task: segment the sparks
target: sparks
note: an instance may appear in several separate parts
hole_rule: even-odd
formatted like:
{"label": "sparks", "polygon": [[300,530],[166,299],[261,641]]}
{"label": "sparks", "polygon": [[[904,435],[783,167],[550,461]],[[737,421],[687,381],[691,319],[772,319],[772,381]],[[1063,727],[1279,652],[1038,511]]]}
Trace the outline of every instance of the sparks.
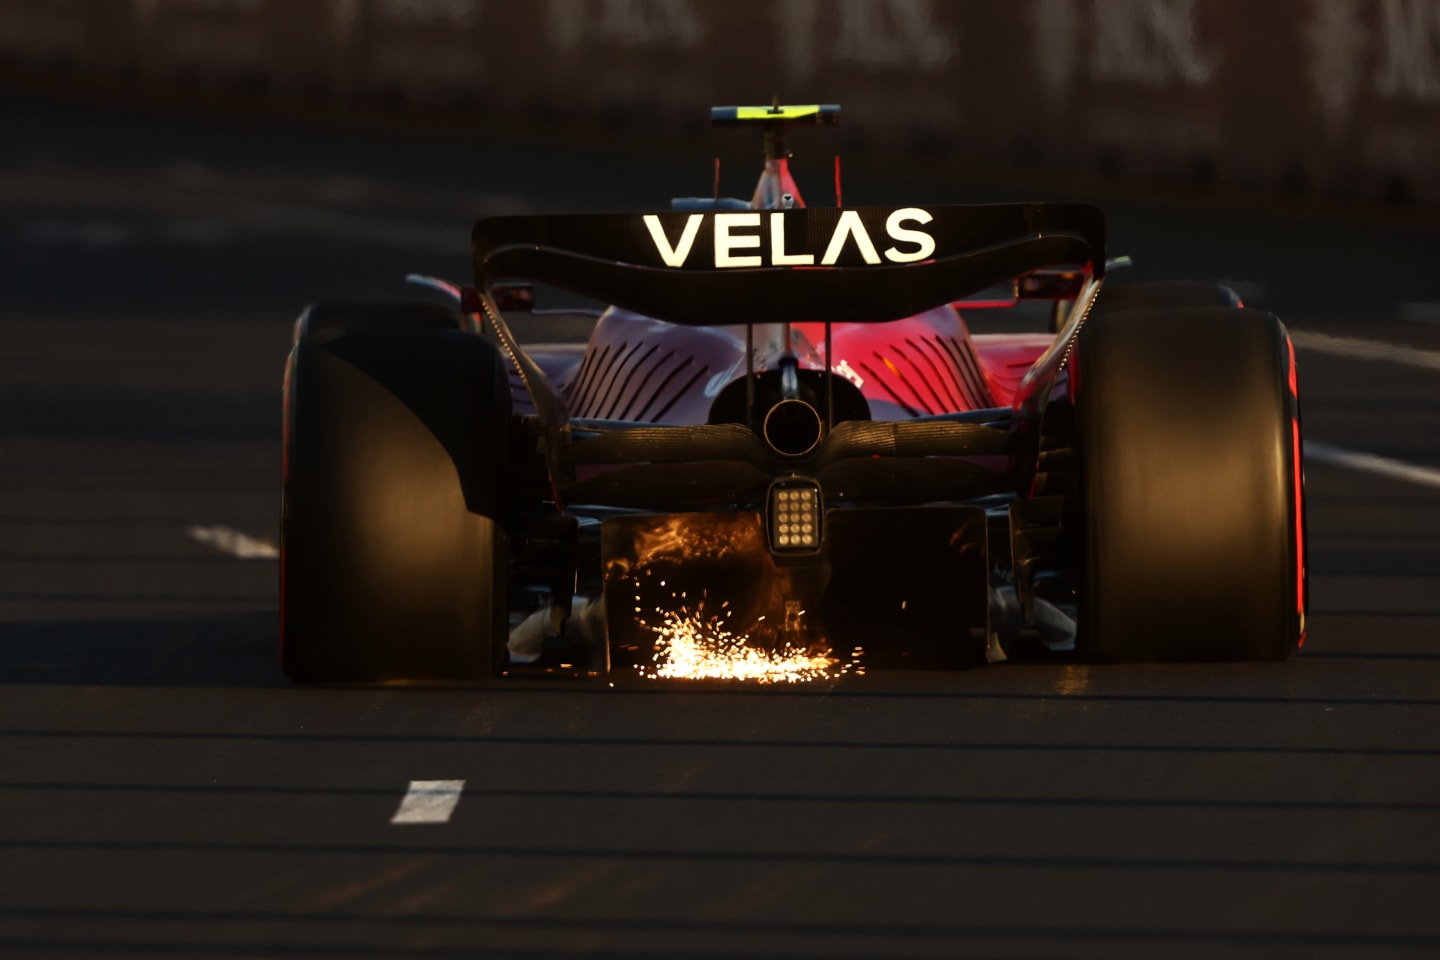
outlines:
{"label": "sparks", "polygon": [[684,607],[677,612],[662,613],[659,625],[636,620],[656,637],[652,663],[637,665],[638,672],[646,679],[708,679],[746,681],[764,684],[781,683],[799,683],[838,678],[850,673],[863,674],[858,647],[848,662],[832,656],[830,650],[784,642],[774,648],[753,645],[750,632],[735,632],[726,627],[731,614],[725,603],[719,616],[706,616],[703,600],[693,612]]}

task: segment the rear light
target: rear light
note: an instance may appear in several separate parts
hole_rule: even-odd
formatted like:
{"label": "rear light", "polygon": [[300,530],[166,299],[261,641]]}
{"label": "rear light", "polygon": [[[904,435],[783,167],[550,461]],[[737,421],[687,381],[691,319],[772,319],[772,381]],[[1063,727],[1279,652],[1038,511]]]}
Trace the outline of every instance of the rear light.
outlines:
{"label": "rear light", "polygon": [[771,487],[769,499],[769,531],[772,551],[780,552],[814,552],[820,548],[823,505],[818,485],[811,481],[798,479],[779,482]]}

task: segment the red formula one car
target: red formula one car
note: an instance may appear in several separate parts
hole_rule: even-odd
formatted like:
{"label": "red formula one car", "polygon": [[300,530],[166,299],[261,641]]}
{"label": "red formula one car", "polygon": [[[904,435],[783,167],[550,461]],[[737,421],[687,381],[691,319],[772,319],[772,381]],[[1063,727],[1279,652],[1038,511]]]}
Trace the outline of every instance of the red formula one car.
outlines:
{"label": "red formula one car", "polygon": [[[416,303],[312,305],[299,319],[285,377],[281,654],[286,673],[299,681],[466,680],[531,673],[804,681],[890,667],[961,667],[1033,652],[1102,661],[1280,660],[1304,642],[1306,590],[1299,406],[1293,351],[1282,323],[1213,283],[1109,284],[1102,211],[1075,203],[807,209],[788,169],[787,126],[835,121],[838,107],[715,108],[717,124],[756,124],[765,131],[766,163],[752,200],[686,199],[656,213],[497,217],[474,225],[474,286],[453,289],[455,309]],[[509,325],[524,326],[533,291],[516,279],[563,287],[603,302],[587,344],[521,348]],[[1014,296],[1056,300],[1055,333],[971,334],[963,316],[999,284]]]}

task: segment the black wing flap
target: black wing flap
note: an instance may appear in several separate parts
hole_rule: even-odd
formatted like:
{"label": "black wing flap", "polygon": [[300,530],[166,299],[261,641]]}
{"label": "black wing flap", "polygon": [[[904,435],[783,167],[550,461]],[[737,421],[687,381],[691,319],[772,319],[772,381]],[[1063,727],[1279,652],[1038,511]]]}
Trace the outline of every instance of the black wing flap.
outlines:
{"label": "black wing flap", "polygon": [[880,322],[913,315],[1050,265],[1087,265],[1098,275],[1104,270],[1105,221],[1099,208],[1082,204],[997,204],[989,205],[849,209],[815,208],[775,211],[493,217],[476,223],[471,242],[476,283],[486,288],[500,278],[524,278],[548,283],[650,316],[690,325],[795,321]]}

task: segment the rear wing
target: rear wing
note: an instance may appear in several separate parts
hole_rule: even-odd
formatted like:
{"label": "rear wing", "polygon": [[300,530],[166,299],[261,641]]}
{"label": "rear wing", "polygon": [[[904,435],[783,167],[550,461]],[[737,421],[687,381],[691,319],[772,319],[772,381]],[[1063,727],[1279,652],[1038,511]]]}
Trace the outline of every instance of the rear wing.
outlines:
{"label": "rear wing", "polygon": [[496,217],[477,221],[471,237],[475,285],[487,292],[503,279],[529,279],[569,290],[648,316],[687,326],[796,322],[883,322],[911,316],[1047,267],[1078,266],[1098,280],[1105,268],[1105,222],[1101,209],[1087,204],[1033,203],[850,209],[820,208],[756,211]]}
{"label": "rear wing", "polygon": [[[545,434],[547,465],[558,489],[576,482],[575,464],[561,454],[573,436],[564,397],[508,330],[496,298],[496,284],[505,279],[526,279],[546,283],[664,321],[695,326],[744,324],[749,335],[757,324],[809,321],[825,323],[825,356],[830,357],[833,323],[889,321],[909,317],[1046,267],[1079,266],[1091,279],[1087,289],[1096,289],[1105,269],[1104,213],[1091,205],[1038,203],[887,208],[807,208],[772,210],[499,217],[480,220],[472,232],[472,253],[478,300],[472,311],[489,321],[482,325],[512,361],[532,399]],[[753,345],[746,344],[747,421],[755,416]],[[1053,377],[1074,320],[1040,362]],[[834,371],[827,367],[824,378],[828,412],[833,410]]]}

